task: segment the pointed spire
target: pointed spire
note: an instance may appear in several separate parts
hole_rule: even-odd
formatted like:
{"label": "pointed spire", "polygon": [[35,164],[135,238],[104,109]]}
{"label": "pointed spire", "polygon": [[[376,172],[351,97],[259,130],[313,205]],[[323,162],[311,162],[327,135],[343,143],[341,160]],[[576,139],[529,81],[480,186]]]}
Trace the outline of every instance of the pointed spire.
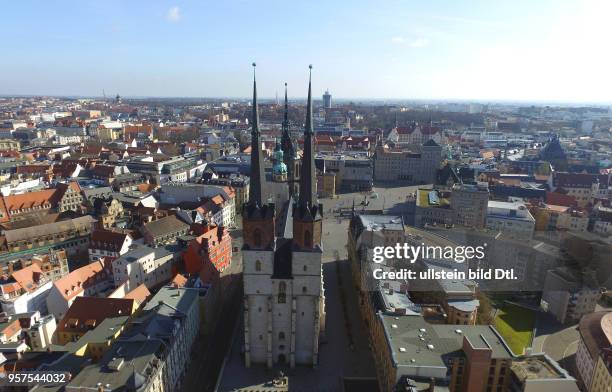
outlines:
{"label": "pointed spire", "polygon": [[306,113],[305,134],[313,134],[312,107],[311,81],[312,67],[312,65],[309,65],[309,78],[308,93]]}
{"label": "pointed spire", "polygon": [[286,124],[288,129],[288,122],[289,124],[288,115],[288,101],[287,88],[287,84],[286,81],[284,85],[285,87],[284,108],[284,125]]}
{"label": "pointed spire", "polygon": [[304,136],[304,149],[302,161],[302,166],[300,178],[299,204],[302,209],[308,209],[312,207],[317,203],[316,190],[316,173],[314,159],[314,138],[312,111],[312,99],[311,80],[312,64],[309,67],[309,80],[308,95]]}
{"label": "pointed spire", "polygon": [[257,98],[256,79],[256,75],[255,71],[256,63],[253,63],[253,91],[252,114],[251,147],[250,187],[249,188],[249,203],[251,206],[260,207],[262,206],[262,196],[263,182],[265,179],[263,164],[263,156],[261,146]]}

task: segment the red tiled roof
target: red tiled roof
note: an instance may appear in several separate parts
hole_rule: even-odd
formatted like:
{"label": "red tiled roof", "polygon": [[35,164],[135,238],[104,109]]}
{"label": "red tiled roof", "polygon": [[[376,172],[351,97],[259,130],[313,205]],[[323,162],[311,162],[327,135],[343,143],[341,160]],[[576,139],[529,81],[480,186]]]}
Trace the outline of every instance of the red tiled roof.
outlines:
{"label": "red tiled roof", "polygon": [[127,316],[131,315],[134,304],[134,299],[93,297],[77,297],[68,310],[63,318],[58,324],[57,328],[58,332],[75,331],[87,331],[91,325],[86,325],[89,321],[93,321],[95,326],[105,319],[110,317]]}
{"label": "red tiled roof", "polygon": [[124,297],[126,299],[132,299],[136,301],[139,305],[143,303],[151,296],[151,292],[147,289],[146,285],[143,283],[137,287],[133,290],[127,293]]}
{"label": "red tiled roof", "polygon": [[571,196],[556,192],[546,192],[545,200],[547,204],[557,205],[569,207],[577,206],[577,202],[575,198]]}
{"label": "red tiled roof", "polygon": [[54,286],[65,299],[68,300],[76,296],[86,288],[97,283],[102,279],[108,279],[102,262],[97,261],[77,269],[71,272],[67,275],[54,282]]}

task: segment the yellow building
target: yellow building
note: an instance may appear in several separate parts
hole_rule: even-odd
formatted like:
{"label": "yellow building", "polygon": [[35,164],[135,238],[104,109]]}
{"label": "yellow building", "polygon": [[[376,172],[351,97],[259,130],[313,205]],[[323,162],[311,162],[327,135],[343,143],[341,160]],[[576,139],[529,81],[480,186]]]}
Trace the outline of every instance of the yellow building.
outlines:
{"label": "yellow building", "polygon": [[121,137],[122,131],[119,129],[111,128],[99,127],[98,130],[98,136],[100,140],[107,141],[112,141],[119,140]]}
{"label": "yellow building", "polygon": [[[140,304],[135,299],[115,298],[93,297],[77,297],[59,323],[56,331],[58,344],[65,345],[71,342],[77,342],[87,334],[96,330],[98,326],[104,325],[107,319],[112,318],[128,317],[136,312]],[[93,343],[90,348],[90,343],[80,345],[80,349],[85,354],[88,352],[99,350],[101,341],[95,340],[100,337],[96,334],[89,334],[88,341]],[[110,332],[115,333],[107,328],[102,335]],[[88,347],[83,348],[86,344]]]}
{"label": "yellow building", "polygon": [[16,140],[10,139],[0,139],[0,150],[20,151],[20,142]]}
{"label": "yellow building", "polygon": [[87,332],[78,340],[72,343],[68,343],[68,349],[74,351],[75,355],[90,358],[95,362],[99,360],[106,352],[122,332],[129,318],[128,316],[122,316],[118,317],[111,317],[104,320],[95,328]]}
{"label": "yellow building", "polygon": [[320,175],[321,181],[320,180],[321,187],[319,192],[321,197],[328,198],[334,198],[336,194],[335,192],[336,188],[336,174],[332,172],[327,172]]}
{"label": "yellow building", "polygon": [[612,391],[612,348],[607,348],[602,351],[595,366],[589,392],[608,392]]}

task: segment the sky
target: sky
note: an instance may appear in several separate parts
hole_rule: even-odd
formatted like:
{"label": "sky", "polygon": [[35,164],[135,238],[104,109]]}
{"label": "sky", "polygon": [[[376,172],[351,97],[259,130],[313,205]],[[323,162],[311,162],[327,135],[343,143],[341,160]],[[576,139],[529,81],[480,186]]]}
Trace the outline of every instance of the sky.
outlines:
{"label": "sky", "polygon": [[564,102],[612,102],[612,31],[609,26],[612,2],[607,0],[482,0],[382,0],[376,1],[354,0],[266,0],[178,1],[104,0],[50,1],[13,0],[3,2],[0,54],[0,94],[101,96],[103,89],[107,95],[177,97],[247,97],[251,94],[252,62],[257,62],[258,93],[262,97],[282,96],[284,81],[289,83],[289,97],[304,97],[307,91],[308,65],[313,63],[313,94],[318,95],[329,89],[334,98],[555,101]]}

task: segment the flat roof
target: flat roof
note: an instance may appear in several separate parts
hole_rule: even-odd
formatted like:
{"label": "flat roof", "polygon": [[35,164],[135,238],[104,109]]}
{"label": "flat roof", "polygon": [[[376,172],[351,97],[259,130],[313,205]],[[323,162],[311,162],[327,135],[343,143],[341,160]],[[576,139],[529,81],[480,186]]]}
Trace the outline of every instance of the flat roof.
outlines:
{"label": "flat roof", "polygon": [[491,325],[460,325],[428,324],[421,315],[393,316],[379,313],[378,316],[383,324],[395,364],[399,366],[416,367],[446,367],[445,358],[463,355],[462,350],[464,336],[476,348],[491,348],[492,358],[499,359],[512,359],[513,355],[507,345]]}

